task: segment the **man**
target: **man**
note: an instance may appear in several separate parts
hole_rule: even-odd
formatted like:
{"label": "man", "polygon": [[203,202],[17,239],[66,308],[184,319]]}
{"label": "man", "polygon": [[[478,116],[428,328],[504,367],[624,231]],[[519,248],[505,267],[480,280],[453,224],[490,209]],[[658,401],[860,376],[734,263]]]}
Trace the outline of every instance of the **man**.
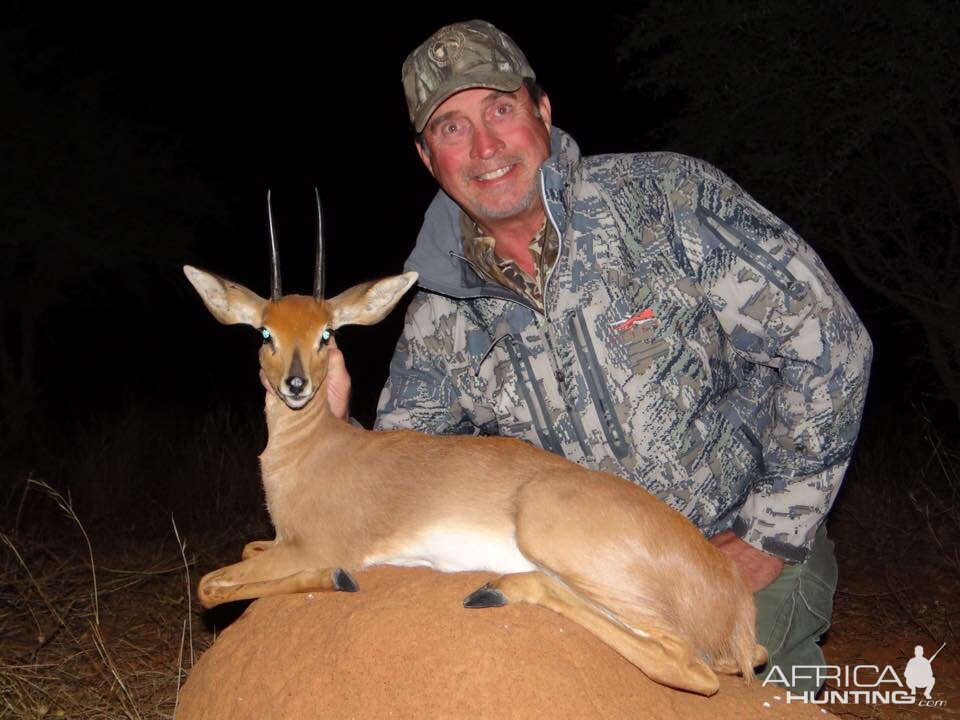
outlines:
{"label": "man", "polygon": [[[378,409],[377,429],[411,428],[430,433],[504,434],[519,437],[576,461],[633,480],[685,514],[737,565],[756,593],[759,640],[788,679],[791,666],[824,664],[817,639],[828,628],[837,576],[833,550],[822,524],[839,488],[859,428],[872,347],[863,326],[816,254],[786,225],[753,200],[719,170],[693,158],[667,153],[581,157],[573,139],[552,125],[551,107],[524,55],[509,37],[485,21],[471,21],[442,28],[409,55],[401,73],[420,160],[442,187],[431,205],[406,268],[420,273],[420,291],[411,303]],[[342,395],[346,380],[330,379]]]}

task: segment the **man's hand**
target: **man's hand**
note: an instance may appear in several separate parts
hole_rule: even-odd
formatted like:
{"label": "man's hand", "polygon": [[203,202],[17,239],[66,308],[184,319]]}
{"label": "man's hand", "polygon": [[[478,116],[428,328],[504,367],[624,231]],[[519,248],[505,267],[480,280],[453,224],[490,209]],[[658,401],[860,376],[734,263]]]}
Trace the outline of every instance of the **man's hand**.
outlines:
{"label": "man's hand", "polygon": [[[349,415],[349,399],[351,387],[351,380],[346,368],[343,354],[337,347],[335,340],[332,336],[328,344],[329,350],[328,367],[326,380],[328,407],[332,415],[347,422]],[[261,382],[267,393],[275,393],[261,367],[259,376]]]}
{"label": "man's hand", "polygon": [[728,530],[711,537],[708,541],[715,546],[734,561],[740,572],[749,585],[752,592],[757,592],[768,585],[779,576],[784,564],[782,560],[757,549],[742,540],[732,530]]}
{"label": "man's hand", "polygon": [[328,345],[329,351],[327,375],[327,397],[329,410],[334,417],[347,421],[349,416],[349,402],[351,386],[351,380],[346,368],[343,354],[337,347],[335,338],[331,336]]}

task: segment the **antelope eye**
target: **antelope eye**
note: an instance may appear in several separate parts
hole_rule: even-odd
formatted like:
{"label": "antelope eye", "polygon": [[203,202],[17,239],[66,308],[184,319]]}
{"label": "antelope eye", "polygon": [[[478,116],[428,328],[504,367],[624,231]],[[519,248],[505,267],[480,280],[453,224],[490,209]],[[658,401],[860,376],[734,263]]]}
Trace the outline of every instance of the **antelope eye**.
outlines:
{"label": "antelope eye", "polygon": [[329,328],[325,328],[321,333],[320,344],[321,347],[326,345],[329,341],[332,336],[332,332]]}
{"label": "antelope eye", "polygon": [[259,330],[262,336],[264,344],[272,344],[272,335],[270,330],[262,326]]}

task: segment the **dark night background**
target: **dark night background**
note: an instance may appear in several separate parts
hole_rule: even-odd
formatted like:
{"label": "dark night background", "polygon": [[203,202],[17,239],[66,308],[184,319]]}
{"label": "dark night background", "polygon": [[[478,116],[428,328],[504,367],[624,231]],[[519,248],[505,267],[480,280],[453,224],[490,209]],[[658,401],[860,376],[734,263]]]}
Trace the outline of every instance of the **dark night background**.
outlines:
{"label": "dark night background", "polygon": [[[36,323],[32,381],[8,413],[24,412],[29,401],[34,419],[74,421],[131,405],[199,407],[210,401],[258,403],[253,333],[216,326],[184,279],[179,267],[187,262],[235,279],[262,294],[267,292],[265,191],[272,187],[286,292],[310,292],[315,218],[311,187],[318,186],[325,211],[329,295],[362,280],[400,271],[435,187],[414,154],[399,77],[403,57],[436,27],[462,14],[417,12],[413,18],[339,6],[336,13],[282,8],[243,12],[167,8],[145,17],[138,11],[58,11],[57,15],[24,8],[10,16],[3,34],[5,191],[4,234],[4,340],[17,365],[23,307],[35,296],[40,316],[22,322]],[[572,53],[569,23],[493,14],[529,54],[557,108],[557,124],[577,136],[586,153],[643,147],[642,131],[650,121],[641,99],[621,100],[625,71],[613,62],[615,19],[609,14],[576,19],[590,39]],[[398,313],[378,329],[345,330],[343,344],[355,381],[355,413],[369,421],[401,319]]]}
{"label": "dark night background", "polygon": [[[917,641],[947,645],[936,691],[956,698],[960,668],[952,658],[960,588],[960,147],[960,3],[952,1],[763,3],[583,3],[567,9],[469,4],[376,8],[371,4],[148,4],[55,6],[17,1],[0,5],[0,541],[15,552],[0,555],[0,646],[5,667],[61,668],[22,681],[0,669],[0,696],[36,697],[74,717],[95,716],[69,703],[115,696],[112,674],[83,675],[101,660],[86,637],[90,600],[87,551],[76,528],[41,491],[40,481],[69,497],[92,539],[89,562],[151,571],[102,596],[127,644],[111,646],[137,701],[169,717],[175,684],[160,692],[148,672],[171,673],[186,611],[179,543],[187,538],[191,578],[235,558],[243,542],[269,533],[255,461],[265,439],[255,331],[216,323],[180,271],[188,262],[268,294],[266,191],[272,188],[286,292],[311,292],[314,254],[314,185],[324,203],[328,296],[364,280],[401,271],[436,185],[415,157],[399,72],[406,54],[444,23],[481,16],[501,27],[523,48],[552,102],[554,123],[575,137],[584,154],[668,149],[702,157],[720,167],[816,248],[870,330],[875,346],[873,373],[859,446],[829,524],[842,570],[833,625],[824,648],[832,662],[905,661]],[[398,310],[377,327],[342,329],[339,338],[354,384],[353,414],[369,426],[403,317]],[[193,609],[191,626],[202,645],[224,621]]]}
{"label": "dark night background", "polygon": [[[329,295],[363,280],[400,271],[435,187],[414,154],[398,72],[405,54],[439,25],[463,17],[456,13],[417,12],[414,18],[339,7],[336,13],[279,8],[245,13],[169,7],[145,17],[138,11],[60,10],[55,14],[25,6],[8,15],[0,44],[3,55],[5,173],[3,331],[8,370],[4,386],[6,420],[22,432],[18,450],[45,455],[31,428],[62,435],[93,417],[121,417],[135,407],[200,414],[210,402],[258,406],[254,333],[215,324],[183,277],[180,266],[193,263],[267,293],[265,191],[272,188],[286,292],[310,292],[315,224],[311,187],[318,186],[325,211]],[[624,111],[621,98],[625,72],[613,62],[615,18],[606,14],[576,20],[590,37],[577,54],[559,49],[570,43],[568,23],[488,15],[508,28],[532,59],[558,110],[558,125],[578,136],[585,152],[643,147],[642,130],[649,121],[643,109]],[[399,312],[377,329],[345,329],[341,340],[354,380],[354,414],[369,424],[403,314]]]}
{"label": "dark night background", "polygon": [[[960,194],[955,57],[958,17],[956,2],[749,5],[622,3],[554,14],[480,9],[394,11],[351,6],[238,8],[167,5],[136,9],[47,8],[27,3],[6,4],[0,29],[0,128],[4,167],[0,226],[0,376],[9,500],[24,472],[59,473],[58,483],[71,485],[64,458],[82,451],[92,430],[109,439],[112,425],[140,424],[143,446],[177,443],[166,431],[222,407],[256,415],[262,396],[256,377],[256,333],[215,324],[179,271],[189,262],[267,293],[265,192],[273,189],[286,292],[309,292],[313,260],[313,186],[318,186],[325,209],[328,295],[362,280],[400,271],[435,185],[415,156],[399,79],[400,64],[409,50],[443,23],[480,14],[502,27],[523,47],[552,100],[555,124],[571,133],[586,153],[668,149],[699,155],[721,167],[816,246],[871,330],[877,350],[866,427],[890,427],[889,417],[931,419],[952,443],[957,439],[957,241]],[[354,381],[354,414],[369,425],[403,314],[398,312],[377,328],[344,329],[341,340]]]}

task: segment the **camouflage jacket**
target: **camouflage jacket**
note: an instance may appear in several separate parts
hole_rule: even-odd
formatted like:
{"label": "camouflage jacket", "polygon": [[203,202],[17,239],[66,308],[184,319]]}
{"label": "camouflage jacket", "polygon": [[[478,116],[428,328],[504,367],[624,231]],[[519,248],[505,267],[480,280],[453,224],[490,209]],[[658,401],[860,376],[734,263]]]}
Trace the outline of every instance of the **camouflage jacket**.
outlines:
{"label": "camouflage jacket", "polygon": [[431,204],[406,268],[420,273],[420,290],[411,303],[379,405],[376,429],[411,428],[431,433],[501,434],[518,437],[580,463],[631,479],[682,512],[708,536],[729,528],[749,543],[789,562],[803,561],[840,485],[858,433],[873,347],[863,325],[815,252],[788,226],[756,202],[723,173],[703,161],[667,152],[583,157],[571,137],[554,128],[551,157],[541,168],[541,189],[549,217],[560,237],[559,254],[546,280],[543,313],[511,291],[482,279],[462,258],[458,206],[441,191]]}

